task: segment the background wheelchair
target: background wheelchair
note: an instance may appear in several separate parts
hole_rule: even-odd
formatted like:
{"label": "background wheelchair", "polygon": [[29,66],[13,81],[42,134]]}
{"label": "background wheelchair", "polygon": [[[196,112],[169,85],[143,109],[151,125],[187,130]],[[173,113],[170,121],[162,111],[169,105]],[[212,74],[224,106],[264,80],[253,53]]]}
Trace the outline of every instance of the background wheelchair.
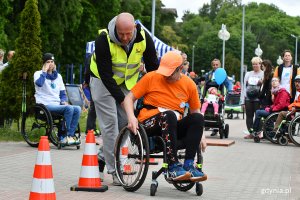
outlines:
{"label": "background wheelchair", "polygon": [[297,110],[295,116],[289,112],[285,120],[283,120],[279,127],[277,132],[274,131],[274,126],[279,113],[273,113],[266,118],[263,127],[264,134],[267,139],[273,143],[282,145],[286,145],[290,142],[289,141],[293,142],[296,146],[300,146],[300,115],[298,114],[297,114],[300,110]]}
{"label": "background wheelchair", "polygon": [[[162,168],[157,171],[152,171],[152,181],[150,187],[150,195],[154,197],[157,190],[158,184],[157,178],[162,174],[167,182],[174,185],[178,190],[183,191],[187,191],[191,189],[196,184],[196,195],[201,196],[203,192],[203,187],[200,182],[182,181],[174,181],[169,175],[168,171],[168,167],[166,155],[166,145],[162,137],[158,136],[148,137],[145,130],[141,124],[139,124],[139,129],[136,135],[133,133],[126,127],[122,129],[117,138],[115,148],[115,161],[116,173],[122,185],[125,190],[133,192],[137,190],[141,187],[145,180],[149,167],[149,158],[159,158],[163,160]],[[184,145],[182,141],[178,141],[178,159],[182,162],[184,158],[185,154],[185,150],[179,150],[184,148]],[[202,167],[202,159],[201,150],[198,150],[197,155],[197,167],[201,169]]]}
{"label": "background wheelchair", "polygon": [[[26,81],[23,82],[22,114],[21,129],[21,133],[24,139],[30,146],[34,147],[38,147],[40,138],[42,136],[47,136],[51,143],[58,147],[59,149],[65,145],[60,143],[60,137],[66,134],[65,121],[63,116],[56,113],[52,113],[47,109],[45,105],[41,104],[34,104],[31,102],[35,102],[34,98],[30,99],[30,100],[27,104],[26,100]],[[75,102],[78,102],[78,94],[76,99],[74,97],[74,87],[80,87],[77,85],[68,85],[67,83],[66,88],[70,103],[76,105]],[[80,138],[80,129],[79,123],[75,135],[76,137]],[[80,144],[74,145],[78,149],[80,149]],[[79,95],[81,99],[80,91],[77,89]],[[67,89],[72,88],[71,91]],[[29,106],[26,105],[29,104]]]}

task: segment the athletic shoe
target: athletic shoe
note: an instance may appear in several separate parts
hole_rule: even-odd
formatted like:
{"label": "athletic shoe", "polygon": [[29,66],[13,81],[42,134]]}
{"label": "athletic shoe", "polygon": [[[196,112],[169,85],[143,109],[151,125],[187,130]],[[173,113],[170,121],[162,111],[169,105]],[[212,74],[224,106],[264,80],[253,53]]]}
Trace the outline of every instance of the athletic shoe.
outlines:
{"label": "athletic shoe", "polygon": [[185,170],[183,168],[181,163],[177,162],[178,163],[172,164],[169,168],[169,174],[173,179],[173,180],[177,181],[178,180],[189,180],[191,176],[191,174]]}
{"label": "athletic shoe", "polygon": [[191,177],[190,180],[194,182],[198,182],[207,180],[207,175],[202,172],[201,170],[197,169],[194,167],[194,163],[193,160],[186,160],[184,166],[183,165],[184,170],[185,170],[191,173]]}

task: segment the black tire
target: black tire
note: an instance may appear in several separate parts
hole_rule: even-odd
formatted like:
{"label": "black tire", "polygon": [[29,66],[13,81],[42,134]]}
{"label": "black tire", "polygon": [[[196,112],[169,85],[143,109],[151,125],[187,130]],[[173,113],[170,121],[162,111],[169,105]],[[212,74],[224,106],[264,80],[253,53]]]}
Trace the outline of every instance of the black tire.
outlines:
{"label": "black tire", "polygon": [[275,136],[274,127],[275,123],[279,113],[272,113],[272,114],[268,116],[265,120],[264,124],[263,125],[263,131],[266,138],[267,139],[271,142],[275,144],[278,144],[278,140],[273,136]]}
{"label": "black tire", "polygon": [[254,142],[256,143],[260,143],[260,139],[259,136],[254,136]]}
{"label": "black tire", "polygon": [[229,124],[225,124],[224,133],[224,137],[227,138],[228,138],[229,134]]}
{"label": "black tire", "polygon": [[185,192],[186,191],[190,190],[195,184],[194,182],[186,183],[178,183],[174,182],[173,184],[174,186],[177,190]]}
{"label": "black tire", "polygon": [[196,183],[196,192],[197,196],[201,196],[203,193],[203,185],[200,183]]}
{"label": "black tire", "polygon": [[224,135],[224,131],[223,126],[220,126],[219,131],[220,139],[223,139]]}
{"label": "black tire", "polygon": [[157,184],[153,183],[150,185],[150,196],[155,196],[155,194],[157,190]]}
{"label": "black tire", "polygon": [[48,136],[52,129],[52,120],[51,115],[48,110],[45,106],[40,104],[36,104],[28,109],[24,112],[22,113],[21,132],[22,135],[24,139],[30,146],[34,147],[38,147],[40,138],[42,136]]}
{"label": "black tire", "polygon": [[300,146],[300,116],[296,116],[290,123],[288,129],[288,130],[289,137],[293,143],[297,146]]}
{"label": "black tire", "polygon": [[280,136],[278,139],[278,143],[283,146],[284,146],[288,145],[288,140],[287,136]]}
{"label": "black tire", "polygon": [[[128,191],[133,192],[137,190],[141,187],[144,182],[147,175],[149,164],[149,149],[148,138],[144,129],[140,124],[139,126],[139,130],[136,135],[130,131],[127,127],[123,128],[119,134],[116,141],[115,152],[115,162],[116,172],[122,185],[124,189]],[[130,166],[130,173],[123,172],[123,168],[125,165]],[[123,155],[123,150],[126,146],[123,145],[127,145],[126,152],[127,155]]]}

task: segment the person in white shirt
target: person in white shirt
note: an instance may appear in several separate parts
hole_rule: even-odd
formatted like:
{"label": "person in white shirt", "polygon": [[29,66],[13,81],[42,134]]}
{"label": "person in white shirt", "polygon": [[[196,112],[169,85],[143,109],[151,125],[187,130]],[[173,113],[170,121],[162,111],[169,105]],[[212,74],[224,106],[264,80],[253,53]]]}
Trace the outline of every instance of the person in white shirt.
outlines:
{"label": "person in white shirt", "polygon": [[76,144],[80,144],[80,140],[75,136],[75,132],[78,125],[79,117],[80,119],[81,110],[80,106],[72,105],[68,105],[68,101],[65,88],[62,77],[56,70],[56,66],[54,62],[54,56],[50,53],[46,53],[43,57],[43,65],[42,70],[34,72],[35,95],[36,103],[44,104],[50,112],[57,113],[63,115],[65,119],[66,125],[67,136],[60,136],[61,142],[69,145]]}
{"label": "person in white shirt", "polygon": [[294,81],[295,77],[300,74],[299,66],[295,65],[292,64],[292,55],[290,50],[284,50],[282,54],[283,64],[282,64],[275,68],[274,74],[273,77],[275,77],[280,78],[281,82],[281,86],[283,87],[290,93],[291,97],[290,101],[291,103],[294,101],[296,92],[296,89]]}

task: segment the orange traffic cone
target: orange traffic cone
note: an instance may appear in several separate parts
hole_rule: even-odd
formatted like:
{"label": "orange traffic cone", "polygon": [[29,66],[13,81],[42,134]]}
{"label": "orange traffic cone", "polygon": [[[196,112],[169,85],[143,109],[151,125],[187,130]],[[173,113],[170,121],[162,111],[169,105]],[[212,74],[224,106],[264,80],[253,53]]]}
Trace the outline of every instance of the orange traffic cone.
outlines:
{"label": "orange traffic cone", "polygon": [[56,197],[54,185],[52,169],[50,153],[50,148],[48,138],[47,136],[41,136],[41,137],[38,148],[38,152],[35,166],[34,170],[32,186],[29,198],[29,200],[56,200]]}
{"label": "orange traffic cone", "polygon": [[149,158],[149,165],[158,165],[158,162],[154,159],[156,158]]}
{"label": "orange traffic cone", "polygon": [[103,185],[101,183],[99,171],[97,153],[95,139],[95,137],[92,131],[88,131],[88,133],[86,137],[85,147],[83,155],[81,171],[79,179],[78,184],[71,187],[71,191],[86,191],[103,192],[107,190],[109,186]]}

